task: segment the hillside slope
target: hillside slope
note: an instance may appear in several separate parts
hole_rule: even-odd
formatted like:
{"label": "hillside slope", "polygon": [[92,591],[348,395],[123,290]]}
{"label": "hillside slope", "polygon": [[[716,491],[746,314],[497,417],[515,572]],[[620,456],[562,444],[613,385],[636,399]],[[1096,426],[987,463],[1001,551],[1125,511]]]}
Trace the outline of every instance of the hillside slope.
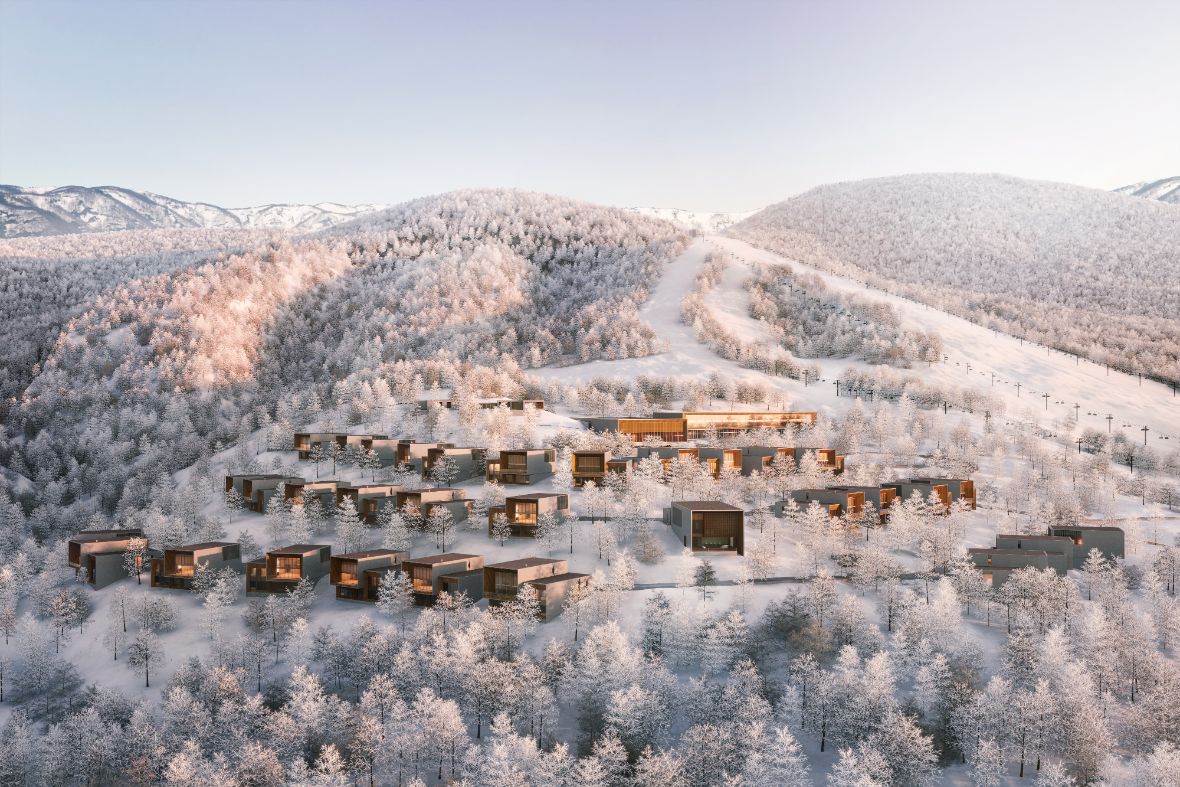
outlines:
{"label": "hillside slope", "polygon": [[[995,417],[1042,422],[1071,433],[1086,429],[1118,433],[1131,442],[1142,441],[1141,426],[1148,425],[1151,446],[1166,453],[1180,438],[1180,403],[1167,388],[1085,362],[988,330],[969,321],[878,290],[868,289],[855,280],[809,268],[729,237],[713,236],[699,239],[669,266],[639,315],[669,344],[667,352],[643,358],[600,360],[569,367],[537,369],[531,372],[546,380],[589,382],[597,378],[631,379],[669,374],[701,379],[719,373],[728,381],[765,385],[796,409],[821,411],[826,418],[839,415],[857,400],[846,395],[837,397],[834,382],[851,370],[867,377],[909,381],[911,396],[918,397],[919,384],[989,400]],[[807,381],[770,375],[726,359],[702,343],[682,320],[679,308],[710,253],[723,252],[735,261],[704,301],[741,341],[776,343],[770,326],[750,316],[750,284],[759,268],[786,269],[822,280],[828,289],[891,307],[905,326],[934,332],[945,340],[939,362],[896,373],[856,356],[809,359],[818,374]],[[978,409],[971,416],[981,423],[984,413]],[[1109,412],[1116,418],[1108,427],[1105,417]]]}
{"label": "hillside slope", "polygon": [[48,189],[25,188],[0,184],[0,238],[12,237],[150,229],[196,228],[219,229],[290,229],[313,231],[351,220],[360,215],[382,209],[381,205],[362,205],[352,206],[329,203],[310,205],[276,204],[243,208],[225,208],[205,203],[186,202],[151,193],[110,186],[94,187],[70,186]]}
{"label": "hillside slope", "polygon": [[993,327],[1128,370],[1175,381],[1180,379],[1180,214],[1171,205],[1078,187],[995,175],[937,174],[904,176],[824,186],[769,208],[727,230],[728,235],[820,268],[856,278]]}
{"label": "hillside slope", "polygon": [[195,266],[221,255],[232,255],[260,247],[273,235],[271,231],[231,229],[157,229],[0,239],[0,312],[5,318],[0,347],[0,403],[19,395],[52,350],[64,325],[84,313],[102,293],[134,281]]}
{"label": "hillside slope", "polygon": [[1153,181],[1144,181],[1119,188],[1114,190],[1116,193],[1156,200],[1167,203],[1180,204],[1180,176],[1175,176]]}
{"label": "hillside slope", "polygon": [[[9,467],[53,485],[52,499],[69,507],[76,502],[126,512],[142,507],[160,469],[174,470],[192,463],[216,442],[232,443],[275,420],[307,420],[329,401],[357,418],[388,402],[390,388],[415,379],[433,386],[469,375],[492,394],[519,386],[519,366],[574,359],[644,355],[657,349],[659,338],[633,315],[666,262],[684,248],[684,232],[665,222],[549,195],[510,191],[465,191],[422,199],[311,237],[276,235],[231,254],[202,252],[196,243],[173,256],[152,254],[162,239],[153,232],[140,236],[143,276],[128,279],[110,265],[57,265],[53,273],[64,282],[21,327],[26,344],[36,326],[61,328],[14,358],[27,364],[7,381],[14,397],[5,402]],[[6,242],[32,256],[47,240]],[[71,282],[85,282],[86,304],[79,314]],[[25,278],[41,271],[35,258],[17,272]],[[68,516],[45,527],[69,528]]]}

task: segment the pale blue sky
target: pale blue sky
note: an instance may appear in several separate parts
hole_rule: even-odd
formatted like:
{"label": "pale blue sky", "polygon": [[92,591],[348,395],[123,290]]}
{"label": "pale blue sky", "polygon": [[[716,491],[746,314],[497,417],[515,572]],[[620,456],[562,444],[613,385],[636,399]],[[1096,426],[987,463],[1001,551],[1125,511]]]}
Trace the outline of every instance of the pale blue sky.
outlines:
{"label": "pale blue sky", "polygon": [[118,185],[230,206],[277,202],[392,202],[466,186],[513,186],[565,194],[610,204],[673,206],[699,210],[750,210],[827,182],[919,171],[994,171],[1105,188],[1180,173],[1180,2],[827,1],[801,2],[572,2],[393,2],[274,0],[90,0],[74,2],[0,0],[0,182],[28,185]]}

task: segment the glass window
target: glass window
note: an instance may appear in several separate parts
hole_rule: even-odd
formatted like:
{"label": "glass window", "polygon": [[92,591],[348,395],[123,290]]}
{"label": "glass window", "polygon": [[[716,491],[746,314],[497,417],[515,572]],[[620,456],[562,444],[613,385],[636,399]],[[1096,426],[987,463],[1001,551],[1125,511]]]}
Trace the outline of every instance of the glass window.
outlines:
{"label": "glass window", "polygon": [[274,571],[273,578],[285,580],[297,580],[301,578],[302,574],[301,568],[302,564],[302,560],[300,556],[275,556],[274,561]]}
{"label": "glass window", "polygon": [[173,553],[173,574],[180,576],[191,576],[194,572],[194,557],[192,553],[183,552],[185,553]]}

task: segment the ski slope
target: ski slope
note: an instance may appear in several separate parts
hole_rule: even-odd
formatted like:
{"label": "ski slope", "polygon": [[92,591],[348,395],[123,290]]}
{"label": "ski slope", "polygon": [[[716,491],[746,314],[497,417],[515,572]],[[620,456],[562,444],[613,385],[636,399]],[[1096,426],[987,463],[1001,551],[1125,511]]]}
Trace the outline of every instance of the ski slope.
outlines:
{"label": "ski slope", "polygon": [[[695,242],[667,268],[639,315],[669,344],[669,351],[646,357],[539,369],[532,372],[546,379],[583,380],[598,376],[634,377],[639,375],[696,376],[717,372],[739,379],[758,378],[785,394],[793,407],[842,410],[850,400],[836,397],[832,378],[847,367],[874,368],[856,359],[815,359],[823,378],[818,384],[771,377],[721,358],[696,340],[690,327],[680,322],[680,301],[691,289],[709,251],[727,251],[734,263],[704,300],[735,334],[748,339],[770,340],[764,324],[749,317],[747,282],[754,264],[784,265],[820,277],[833,291],[853,293],[865,299],[886,302],[895,308],[906,324],[938,332],[944,341],[944,363],[900,371],[933,383],[977,388],[1003,397],[1010,417],[1025,417],[1059,433],[1087,428],[1107,430],[1107,414],[1113,415],[1110,431],[1122,431],[1136,441],[1143,441],[1142,426],[1148,426],[1147,443],[1162,451],[1177,445],[1180,435],[1180,401],[1167,386],[1127,375],[987,329],[968,321],[754,247],[740,240],[712,235]],[[1075,430],[1067,422],[1076,412],[1079,420]]]}

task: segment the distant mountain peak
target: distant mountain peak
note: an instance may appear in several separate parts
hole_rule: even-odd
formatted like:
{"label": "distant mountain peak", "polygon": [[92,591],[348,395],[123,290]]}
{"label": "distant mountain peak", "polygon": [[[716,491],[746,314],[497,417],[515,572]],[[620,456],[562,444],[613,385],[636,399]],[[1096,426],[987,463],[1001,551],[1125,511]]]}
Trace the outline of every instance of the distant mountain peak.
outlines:
{"label": "distant mountain peak", "polygon": [[142,229],[173,228],[289,229],[303,231],[321,230],[388,207],[384,205],[346,205],[324,202],[313,205],[275,204],[241,208],[225,208],[204,202],[186,202],[150,192],[140,192],[117,186],[88,187],[72,185],[52,187],[41,186],[27,187],[0,185],[0,237],[32,236]]}
{"label": "distant mountain peak", "polygon": [[1152,181],[1144,181],[1118,188],[1113,190],[1117,193],[1174,204],[1180,204],[1180,176],[1174,176]]}

